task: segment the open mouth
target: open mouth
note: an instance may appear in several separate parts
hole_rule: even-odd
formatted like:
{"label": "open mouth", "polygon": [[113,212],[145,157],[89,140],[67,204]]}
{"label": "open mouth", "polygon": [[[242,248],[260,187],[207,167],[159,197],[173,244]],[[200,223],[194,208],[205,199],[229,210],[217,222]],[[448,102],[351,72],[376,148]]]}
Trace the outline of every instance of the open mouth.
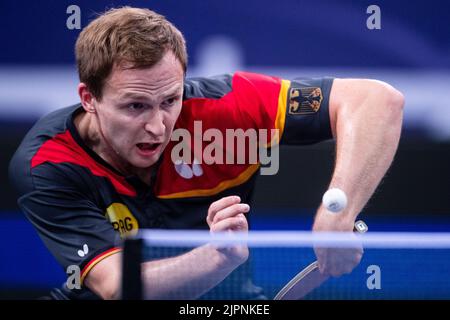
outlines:
{"label": "open mouth", "polygon": [[162,144],[160,143],[138,143],[137,146],[140,150],[148,152],[154,151]]}

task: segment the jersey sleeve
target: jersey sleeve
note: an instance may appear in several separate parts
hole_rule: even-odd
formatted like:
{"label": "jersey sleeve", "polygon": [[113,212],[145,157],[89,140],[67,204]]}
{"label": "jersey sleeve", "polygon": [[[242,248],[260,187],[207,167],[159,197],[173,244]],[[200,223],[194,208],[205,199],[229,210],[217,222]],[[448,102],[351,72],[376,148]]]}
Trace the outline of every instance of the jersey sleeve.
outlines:
{"label": "jersey sleeve", "polygon": [[282,144],[308,144],[318,142],[332,138],[329,114],[329,99],[333,78],[311,78],[297,79],[292,81],[266,75],[244,72],[236,72],[235,74],[203,79],[196,79],[188,83],[188,95],[201,98],[195,100],[196,106],[201,104],[207,107],[200,110],[208,115],[201,117],[194,109],[194,119],[205,118],[213,122],[206,127],[216,127],[241,128],[245,130],[249,128],[260,129],[278,129]]}
{"label": "jersey sleeve", "polygon": [[[31,173],[33,183],[18,199],[19,206],[29,220],[33,225],[46,246],[66,272],[68,266],[78,266],[80,270],[81,282],[96,263],[109,256],[120,251],[120,238],[107,219],[97,203],[95,198],[77,185],[61,168],[53,164],[46,163],[34,168]],[[13,182],[19,177],[10,177]]]}
{"label": "jersey sleeve", "polygon": [[291,81],[288,89],[286,106],[282,106],[286,111],[284,129],[284,133],[281,142],[283,144],[306,144],[315,143],[333,138],[331,128],[329,112],[329,104],[331,88],[332,88],[333,78],[304,78]]}

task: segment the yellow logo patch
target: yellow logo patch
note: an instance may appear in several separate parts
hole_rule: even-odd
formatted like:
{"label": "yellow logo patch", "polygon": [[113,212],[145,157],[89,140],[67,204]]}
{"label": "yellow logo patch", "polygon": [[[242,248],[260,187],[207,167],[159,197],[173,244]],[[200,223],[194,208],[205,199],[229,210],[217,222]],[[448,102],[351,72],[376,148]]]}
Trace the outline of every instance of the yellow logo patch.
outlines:
{"label": "yellow logo patch", "polygon": [[105,214],[107,218],[111,223],[114,229],[120,233],[121,238],[132,235],[136,235],[139,228],[138,223],[136,219],[125,205],[121,203],[112,203],[107,209]]}
{"label": "yellow logo patch", "polygon": [[298,115],[316,113],[320,108],[323,98],[321,88],[317,87],[307,87],[305,88],[291,88],[290,92],[289,101],[289,113],[292,114],[300,114]]}

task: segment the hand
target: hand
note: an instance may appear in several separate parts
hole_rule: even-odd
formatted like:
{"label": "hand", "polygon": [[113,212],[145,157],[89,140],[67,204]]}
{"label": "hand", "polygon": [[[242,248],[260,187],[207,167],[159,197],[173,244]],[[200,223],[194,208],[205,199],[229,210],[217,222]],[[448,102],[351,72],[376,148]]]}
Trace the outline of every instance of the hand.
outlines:
{"label": "hand", "polygon": [[[360,262],[363,254],[362,246],[350,248],[333,248],[315,247],[314,250],[318,261],[319,269],[322,274],[329,275],[335,277],[350,273]],[[354,221],[351,219],[345,219],[345,217],[338,214],[332,214],[323,211],[319,211],[315,220],[313,228],[313,231],[332,232],[340,231],[347,232],[352,232],[354,227]]]}
{"label": "hand", "polygon": [[[244,213],[247,213],[250,209],[249,205],[247,204],[240,203],[241,200],[239,196],[228,196],[230,197],[225,197],[211,204],[208,210],[208,214],[206,220],[212,233],[217,232],[225,231],[234,232],[232,231],[248,232],[248,223]],[[246,261],[249,253],[247,246],[243,245],[218,249],[230,260],[235,263],[240,264]]]}

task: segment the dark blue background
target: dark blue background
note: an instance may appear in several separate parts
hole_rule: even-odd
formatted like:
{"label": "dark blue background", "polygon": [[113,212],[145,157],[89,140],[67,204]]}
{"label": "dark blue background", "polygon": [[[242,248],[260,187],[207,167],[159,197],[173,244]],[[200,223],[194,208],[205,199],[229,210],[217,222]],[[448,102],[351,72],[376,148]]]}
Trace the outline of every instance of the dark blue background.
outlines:
{"label": "dark blue background", "polygon": [[[246,62],[250,65],[295,66],[332,66],[426,68],[450,68],[450,27],[449,20],[450,2],[442,0],[424,1],[361,1],[340,0],[316,1],[282,0],[278,1],[254,0],[205,1],[201,0],[179,1],[173,0],[153,1],[54,1],[13,1],[0,3],[0,36],[2,43],[0,62],[11,64],[73,64],[73,47],[79,30],[67,30],[66,25],[66,8],[75,3],[82,10],[82,28],[97,14],[105,9],[130,3],[137,7],[148,7],[164,15],[183,31],[188,43],[191,63],[196,64],[196,53],[199,45],[208,35],[225,34],[237,40],[244,49]],[[371,3],[381,7],[382,30],[369,31],[366,27],[366,9]]]}

